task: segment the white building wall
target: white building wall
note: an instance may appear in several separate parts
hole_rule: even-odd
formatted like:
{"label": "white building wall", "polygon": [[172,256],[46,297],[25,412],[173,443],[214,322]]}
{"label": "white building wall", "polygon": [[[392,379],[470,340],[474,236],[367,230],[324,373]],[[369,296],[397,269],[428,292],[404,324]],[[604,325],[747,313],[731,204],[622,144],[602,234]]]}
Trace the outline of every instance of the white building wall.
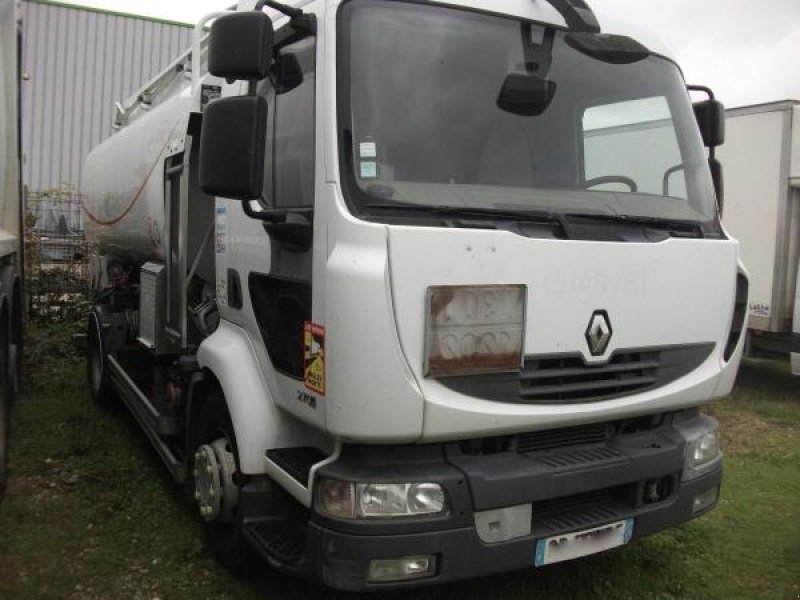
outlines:
{"label": "white building wall", "polygon": [[89,151],[111,134],[115,102],[126,99],[191,45],[191,26],[62,5],[48,0],[27,0],[22,2],[23,36],[22,70],[27,79],[22,86],[23,182],[34,192],[65,186],[80,190],[82,164]]}

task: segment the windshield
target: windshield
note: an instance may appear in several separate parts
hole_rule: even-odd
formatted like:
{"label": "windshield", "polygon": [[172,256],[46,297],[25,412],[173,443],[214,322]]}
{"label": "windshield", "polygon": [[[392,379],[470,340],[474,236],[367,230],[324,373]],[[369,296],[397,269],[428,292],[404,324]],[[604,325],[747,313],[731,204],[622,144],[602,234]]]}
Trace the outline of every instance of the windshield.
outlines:
{"label": "windshield", "polygon": [[540,210],[562,214],[623,215],[716,224],[715,199],[704,152],[682,77],[674,64],[627,38],[574,33],[521,20],[446,7],[389,1],[351,0],[342,7],[342,114],[343,179],[352,205],[358,214],[381,216],[379,208],[427,206],[514,211]]}

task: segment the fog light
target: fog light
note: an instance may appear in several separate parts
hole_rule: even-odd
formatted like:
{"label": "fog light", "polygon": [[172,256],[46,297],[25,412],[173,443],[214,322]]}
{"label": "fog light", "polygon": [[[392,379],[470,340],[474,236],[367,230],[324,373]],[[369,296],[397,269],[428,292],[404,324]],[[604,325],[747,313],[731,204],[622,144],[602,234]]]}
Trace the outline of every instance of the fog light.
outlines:
{"label": "fog light", "polygon": [[384,582],[405,580],[422,578],[431,576],[435,574],[435,556],[411,556],[402,558],[390,559],[378,559],[370,561],[367,576],[368,581],[373,582]]}
{"label": "fog light", "polygon": [[716,486],[695,497],[693,503],[693,514],[696,514],[705,510],[712,506],[717,500],[720,487]]}

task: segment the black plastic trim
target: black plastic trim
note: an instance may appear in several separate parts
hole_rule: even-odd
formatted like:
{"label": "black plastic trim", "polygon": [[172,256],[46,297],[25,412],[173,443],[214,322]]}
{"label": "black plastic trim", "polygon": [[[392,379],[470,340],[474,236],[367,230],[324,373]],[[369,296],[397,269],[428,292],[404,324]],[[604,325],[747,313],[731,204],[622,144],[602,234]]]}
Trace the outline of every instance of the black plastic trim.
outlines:
{"label": "black plastic trim", "polygon": [[248,276],[248,289],[255,317],[266,348],[271,361],[276,370],[298,380],[303,379],[302,348],[302,339],[303,323],[311,319],[311,286],[309,282],[252,272]]}
{"label": "black plastic trim", "polygon": [[363,482],[405,483],[410,482],[434,482],[443,485],[449,508],[446,514],[395,519],[336,519],[328,517],[315,510],[312,514],[312,520],[321,526],[344,533],[367,535],[387,535],[418,532],[439,531],[472,525],[472,504],[466,478],[457,468],[446,461],[444,444],[412,446],[366,446],[344,445],[338,461],[320,468],[316,476],[348,481]]}
{"label": "black plastic trim", "polygon": [[740,339],[742,332],[746,326],[748,307],[749,282],[746,276],[741,272],[737,274],[735,303],[731,323],[731,327],[724,353],[724,360],[728,361],[731,359]]}
{"label": "black plastic trim", "polygon": [[[335,589],[350,591],[374,591],[394,589],[405,589],[457,581],[522,569],[529,570],[533,568],[537,541],[541,537],[599,526],[627,518],[635,518],[632,542],[700,515],[692,512],[694,497],[708,490],[721,485],[722,468],[696,480],[682,483],[670,498],[661,503],[625,509],[617,505],[606,504],[593,522],[591,518],[583,519],[577,528],[551,529],[546,532],[534,531],[531,535],[507,542],[495,544],[482,543],[473,525],[450,530],[385,536],[360,536],[333,531],[314,523],[309,526],[307,547],[320,549],[315,562],[309,561],[304,564],[306,574]],[[434,576],[423,579],[382,584],[366,583],[366,574],[369,562],[373,558],[398,557],[411,555],[434,555],[437,560],[437,570]],[[715,505],[702,512],[709,512]]]}
{"label": "black plastic trim", "polygon": [[229,307],[237,310],[242,308],[243,304],[243,296],[240,276],[237,270],[230,267],[227,272],[228,304]]}
{"label": "black plastic trim", "polygon": [[[572,353],[526,356],[522,372],[516,373],[473,375],[444,378],[437,381],[451,390],[473,397],[499,402],[541,404],[571,404],[603,401],[639,393],[666,385],[690,373],[702,365],[711,355],[715,347],[713,342],[706,343],[632,349],[616,349],[605,364],[587,365],[577,353]],[[585,393],[581,396],[581,389],[568,389],[564,381],[558,386],[543,390],[534,390],[530,385],[538,380],[570,379],[574,379],[582,385]],[[625,366],[628,372],[639,371],[639,380],[607,381],[622,384],[614,389],[602,387],[608,375]],[[537,370],[543,362],[562,360],[581,365],[574,368]],[[615,364],[618,359],[640,356],[638,362]],[[600,377],[597,381],[590,380],[593,375]]]}
{"label": "black plastic trim", "polygon": [[532,454],[521,454],[517,452],[498,453],[493,455],[469,455],[454,451],[448,454],[448,461],[464,473],[469,482],[474,509],[484,510],[593,492],[607,488],[610,483],[617,486],[670,475],[681,471],[684,459],[685,443],[681,434],[669,424],[654,430],[615,436],[604,444],[584,448],[572,446],[551,451]]}
{"label": "black plastic trim", "polygon": [[[533,567],[537,539],[635,518],[633,540],[694,518],[693,503],[695,496],[720,485],[723,466],[695,480],[681,482],[685,440],[672,425],[674,419],[702,418],[695,409],[653,417],[650,426],[630,421],[594,424],[598,428],[609,427],[609,435],[564,447],[546,444],[534,452],[522,454],[516,449],[485,455],[466,455],[457,443],[419,446],[344,446],[338,460],[321,468],[317,476],[364,482],[374,481],[389,482],[432,481],[443,484],[450,508],[444,516],[410,519],[355,521],[325,517],[314,508],[309,513],[265,476],[255,476],[241,491],[240,505],[246,535],[257,551],[279,570],[308,577],[340,590],[381,590],[434,584]],[[533,517],[531,533],[509,541],[491,544],[481,541],[475,528],[475,511],[507,507],[518,504],[530,504]],[[427,555],[435,556],[436,570],[432,576],[418,580],[380,584],[365,582],[370,559]],[[655,483],[660,490],[653,496]]]}

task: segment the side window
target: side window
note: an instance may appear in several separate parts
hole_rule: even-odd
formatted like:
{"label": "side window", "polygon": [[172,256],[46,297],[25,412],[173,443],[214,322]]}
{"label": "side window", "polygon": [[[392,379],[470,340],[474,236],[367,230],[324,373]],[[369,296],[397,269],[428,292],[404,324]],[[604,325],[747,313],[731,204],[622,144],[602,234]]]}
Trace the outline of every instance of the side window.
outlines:
{"label": "side window", "polygon": [[272,190],[273,205],[277,208],[311,208],[314,202],[315,128],[315,89],[316,39],[311,36],[283,48],[274,66],[272,76],[274,99],[270,104],[272,115],[270,119],[271,131],[267,141],[271,148],[267,153],[268,160],[272,162],[273,173],[265,178]]}
{"label": "side window", "polygon": [[597,190],[644,193],[676,197],[686,199],[687,195],[684,167],[671,113],[665,97],[653,97],[586,108],[583,117],[584,161],[584,176],[587,188]]}

